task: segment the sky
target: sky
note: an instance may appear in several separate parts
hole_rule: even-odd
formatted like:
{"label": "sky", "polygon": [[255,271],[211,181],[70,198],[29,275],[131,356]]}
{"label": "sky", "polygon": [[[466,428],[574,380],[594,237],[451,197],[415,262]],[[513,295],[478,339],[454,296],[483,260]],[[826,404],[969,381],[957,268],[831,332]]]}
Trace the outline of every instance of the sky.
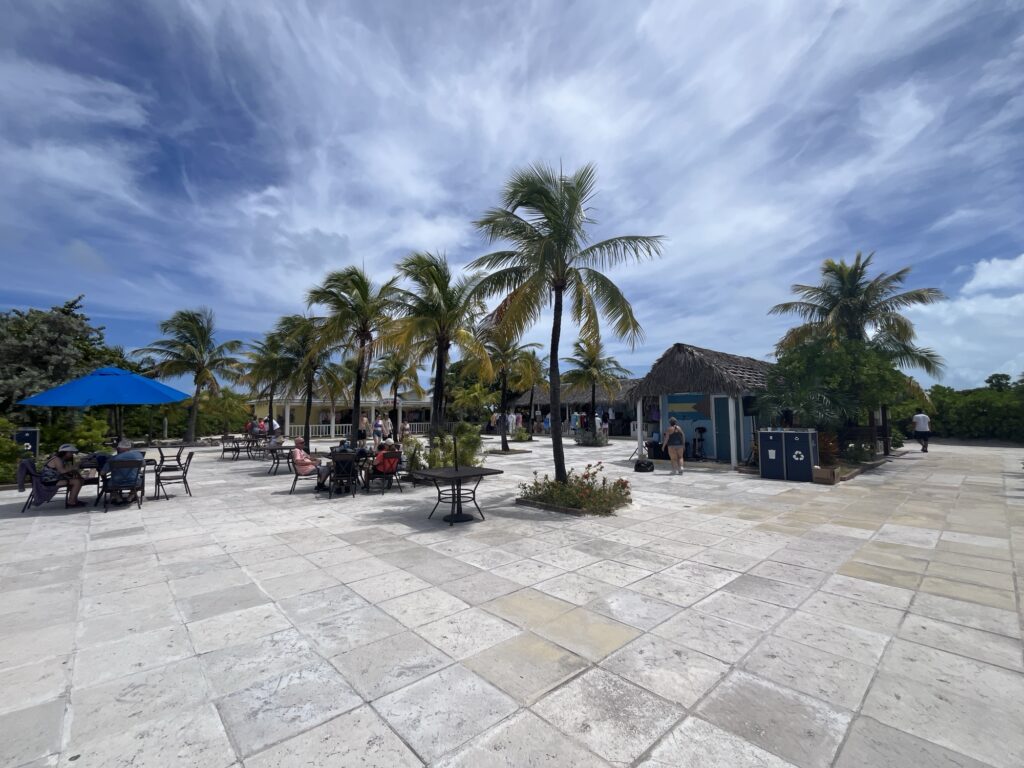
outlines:
{"label": "sky", "polygon": [[[158,337],[158,323],[177,309],[212,306],[223,338],[251,339],[270,329],[279,316],[306,310],[305,292],[331,270],[356,263],[382,281],[412,249],[442,252],[460,266],[489,250],[471,222],[498,200],[511,171],[537,161],[571,169],[593,161],[599,174],[592,235],[659,234],[666,238],[663,258],[612,272],[647,331],[634,350],[609,338],[611,353],[638,375],[675,341],[766,359],[791,320],[766,315],[772,305],[790,298],[790,284],[816,282],[822,260],[872,252],[881,271],[912,267],[908,287],[940,287],[949,300],[910,311],[922,344],[936,349],[948,363],[942,384],[975,387],[994,372],[1024,372],[1024,7],[1021,2],[680,2],[390,2],[163,0],[127,2],[0,1],[0,307],[51,306],[84,292],[87,313],[107,328],[108,340],[134,349]],[[546,316],[529,339],[547,343],[551,319]]]}

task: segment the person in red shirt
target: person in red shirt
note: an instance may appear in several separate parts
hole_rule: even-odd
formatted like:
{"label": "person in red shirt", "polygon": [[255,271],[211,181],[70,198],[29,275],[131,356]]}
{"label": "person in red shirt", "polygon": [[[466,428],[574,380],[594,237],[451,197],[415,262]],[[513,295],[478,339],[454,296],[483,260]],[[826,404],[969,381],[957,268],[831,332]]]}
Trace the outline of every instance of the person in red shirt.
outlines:
{"label": "person in red shirt", "polygon": [[330,474],[331,468],[329,465],[324,465],[320,460],[312,458],[304,449],[305,447],[304,438],[300,437],[295,437],[295,446],[292,451],[292,461],[296,471],[300,475],[309,475],[316,471],[318,478],[317,488],[320,489],[326,487],[326,481]]}

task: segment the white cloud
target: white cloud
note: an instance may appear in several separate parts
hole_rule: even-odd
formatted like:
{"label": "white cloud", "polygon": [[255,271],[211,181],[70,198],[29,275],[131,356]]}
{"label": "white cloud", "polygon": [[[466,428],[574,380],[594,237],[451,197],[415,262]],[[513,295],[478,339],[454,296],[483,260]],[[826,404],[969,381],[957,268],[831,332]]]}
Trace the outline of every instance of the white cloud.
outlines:
{"label": "white cloud", "polygon": [[992,291],[1015,290],[1019,291],[1024,290],[1024,252],[1015,258],[1007,259],[994,258],[977,262],[974,266],[973,274],[961,289],[963,294],[972,295]]}

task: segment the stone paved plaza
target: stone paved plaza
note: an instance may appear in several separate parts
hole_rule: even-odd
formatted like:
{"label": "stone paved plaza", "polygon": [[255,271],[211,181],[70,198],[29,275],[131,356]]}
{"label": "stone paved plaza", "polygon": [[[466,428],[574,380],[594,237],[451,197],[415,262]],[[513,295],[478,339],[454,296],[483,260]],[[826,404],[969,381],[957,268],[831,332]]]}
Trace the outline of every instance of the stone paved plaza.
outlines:
{"label": "stone paved plaza", "polygon": [[516,483],[550,467],[550,444],[540,440],[529,454],[488,459],[507,473],[480,486],[487,520],[453,527],[427,517],[435,495],[431,487],[373,496],[316,498],[309,482],[288,496],[291,476],[266,476],[264,464],[203,452],[193,464],[194,495],[109,511],[66,512],[56,503],[20,516],[23,495],[0,492],[0,766],[148,767],[437,766],[468,768],[499,766],[702,768],[1018,767],[1024,764],[1024,670],[1019,593],[1024,573],[1024,450],[933,446],[931,454],[909,452],[879,470],[834,487],[779,483],[710,468],[692,468],[682,477],[634,474],[624,460],[632,446],[566,450],[571,466],[601,457],[634,482],[634,505],[613,518],[573,518],[514,506]]}

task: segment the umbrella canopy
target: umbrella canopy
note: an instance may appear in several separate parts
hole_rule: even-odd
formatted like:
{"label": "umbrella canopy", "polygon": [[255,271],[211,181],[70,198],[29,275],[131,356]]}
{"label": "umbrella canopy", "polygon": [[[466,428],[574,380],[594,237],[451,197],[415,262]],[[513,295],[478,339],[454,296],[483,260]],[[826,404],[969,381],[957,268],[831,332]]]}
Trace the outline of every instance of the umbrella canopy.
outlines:
{"label": "umbrella canopy", "polygon": [[191,396],[154,380],[118,368],[108,367],[98,369],[85,376],[20,401],[19,405],[42,407],[81,407],[123,405],[156,405],[179,402]]}

